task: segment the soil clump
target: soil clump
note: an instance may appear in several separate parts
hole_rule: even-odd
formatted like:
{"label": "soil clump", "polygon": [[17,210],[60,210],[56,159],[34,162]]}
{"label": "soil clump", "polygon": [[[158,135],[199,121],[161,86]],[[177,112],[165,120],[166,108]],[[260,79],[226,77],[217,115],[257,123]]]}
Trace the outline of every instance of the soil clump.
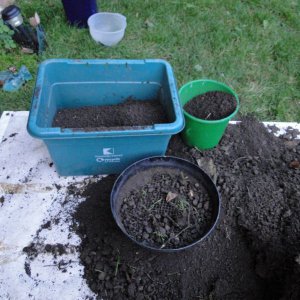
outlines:
{"label": "soil clump", "polygon": [[193,116],[200,119],[209,120],[219,120],[225,118],[234,112],[236,108],[237,104],[235,97],[228,93],[215,91],[213,92],[208,92],[204,94],[195,97],[188,102],[184,106],[184,110]]}

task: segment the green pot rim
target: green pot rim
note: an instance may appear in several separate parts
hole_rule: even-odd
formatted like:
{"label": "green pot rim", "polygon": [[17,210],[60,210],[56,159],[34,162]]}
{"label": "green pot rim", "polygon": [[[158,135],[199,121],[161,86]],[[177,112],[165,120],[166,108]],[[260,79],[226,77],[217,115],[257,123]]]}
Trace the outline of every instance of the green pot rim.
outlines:
{"label": "green pot rim", "polygon": [[[179,91],[179,97],[181,92],[181,91],[188,86],[195,83],[204,82],[208,82],[217,84],[222,86],[229,90],[231,94],[235,97],[237,104],[236,108],[233,113],[232,113],[228,116],[222,119],[214,120],[207,120],[195,117],[196,116],[193,116],[184,110],[183,105],[182,107],[184,115],[195,121],[196,121],[209,124],[219,123],[224,121],[229,120],[237,113],[240,107],[240,104],[239,99],[237,95],[234,90],[225,84],[221,82],[215,80],[207,79],[199,79],[197,80],[189,81],[182,86]],[[196,96],[201,95],[205,93],[201,93]],[[191,100],[190,98],[189,102]]]}

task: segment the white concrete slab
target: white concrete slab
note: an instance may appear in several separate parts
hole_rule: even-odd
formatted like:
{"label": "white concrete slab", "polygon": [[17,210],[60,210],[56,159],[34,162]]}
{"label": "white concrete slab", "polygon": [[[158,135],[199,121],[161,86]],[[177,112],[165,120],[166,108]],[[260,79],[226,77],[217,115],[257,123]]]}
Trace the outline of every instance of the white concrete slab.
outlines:
{"label": "white concrete slab", "polygon": [[[76,250],[76,246],[80,244],[80,240],[78,236],[69,230],[72,214],[81,200],[67,195],[66,188],[71,183],[83,184],[88,177],[62,177],[58,176],[43,142],[29,136],[26,129],[28,112],[4,112],[0,120],[0,267],[0,299],[84,299],[88,296],[95,297],[82,277],[83,267],[79,261],[79,254]],[[21,251],[27,246],[32,242],[47,244],[61,243],[76,251],[65,254],[62,258],[73,261],[67,268],[67,272],[63,272],[54,266],[54,258],[52,254],[41,254],[33,261],[29,261],[27,256]],[[286,128],[291,127],[300,129],[300,123],[286,123],[266,122],[265,125],[276,125],[280,130],[277,135],[284,133]],[[55,218],[59,220],[57,224],[52,224],[51,228],[46,228],[37,233],[41,225]],[[31,272],[30,277],[25,271],[25,262],[30,264]]]}
{"label": "white concrete slab", "polygon": [[[28,135],[26,128],[28,112],[4,112],[0,120],[0,199],[3,199],[0,203],[0,299],[84,299],[88,296],[94,296],[82,277],[83,267],[79,262],[79,255],[75,247],[80,244],[80,238],[68,229],[71,222],[71,214],[82,199],[68,197],[67,204],[62,205],[66,199],[66,188],[69,184],[84,181],[85,177],[58,177],[47,150],[42,141],[33,138]],[[22,250],[32,242],[69,245],[70,249],[75,249],[74,253],[69,253],[60,258],[73,261],[67,268],[67,272],[63,272],[53,265],[55,258],[49,253],[39,255],[34,261],[30,262]],[[53,218],[57,218],[59,222],[49,228],[45,228],[36,235],[37,230],[45,223]],[[24,266],[26,261],[30,264],[31,277],[26,274]]]}

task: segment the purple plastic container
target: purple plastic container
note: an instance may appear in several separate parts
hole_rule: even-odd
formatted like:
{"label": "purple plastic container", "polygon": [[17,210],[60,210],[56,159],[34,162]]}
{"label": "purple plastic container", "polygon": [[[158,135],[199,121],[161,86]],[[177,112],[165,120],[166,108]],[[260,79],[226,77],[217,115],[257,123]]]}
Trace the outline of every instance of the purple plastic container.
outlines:
{"label": "purple plastic container", "polygon": [[68,22],[72,25],[79,27],[87,27],[87,21],[89,17],[93,14],[97,13],[97,5],[96,0],[62,0],[63,5]]}

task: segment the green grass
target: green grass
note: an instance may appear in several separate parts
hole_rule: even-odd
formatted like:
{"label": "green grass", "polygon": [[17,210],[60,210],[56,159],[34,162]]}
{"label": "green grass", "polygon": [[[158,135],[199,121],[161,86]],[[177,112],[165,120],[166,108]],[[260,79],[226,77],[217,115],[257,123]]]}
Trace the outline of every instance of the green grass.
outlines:
{"label": "green grass", "polygon": [[[272,0],[268,1],[248,0],[241,1],[227,0],[192,0],[188,1],[178,0],[159,1],[155,0],[135,0],[123,1],[119,0],[99,1],[99,10],[118,12],[126,15],[128,24],[124,40],[116,47],[110,48],[97,45],[91,38],[87,29],[76,29],[67,25],[60,0],[18,0],[24,16],[30,17],[36,10],[40,15],[47,34],[49,47],[42,57],[21,54],[19,49],[8,52],[0,50],[0,65],[2,70],[12,65],[19,67],[24,63],[36,78],[38,62],[48,58],[165,58],[172,64],[179,86],[190,80],[201,78],[209,78],[221,81],[232,87],[239,95],[241,102],[241,113],[252,113],[262,120],[300,121],[300,63],[299,59],[300,39],[300,13],[298,0]],[[29,110],[34,80],[17,92],[13,93],[0,92],[0,110]],[[149,21],[154,26],[144,26]]]}

